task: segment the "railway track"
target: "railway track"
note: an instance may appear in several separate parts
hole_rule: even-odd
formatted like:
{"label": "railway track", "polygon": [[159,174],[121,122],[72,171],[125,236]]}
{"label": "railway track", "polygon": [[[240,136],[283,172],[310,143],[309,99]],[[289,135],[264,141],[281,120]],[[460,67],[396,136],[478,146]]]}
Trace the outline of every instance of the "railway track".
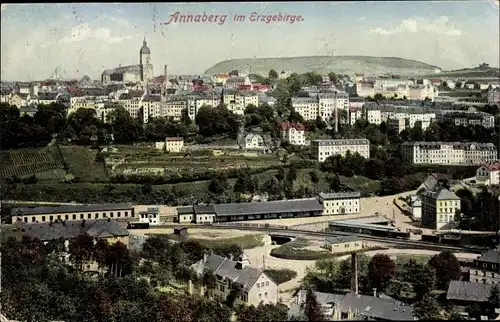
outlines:
{"label": "railway track", "polygon": [[373,241],[406,248],[424,249],[429,250],[446,251],[459,252],[482,253],[488,248],[480,247],[472,247],[444,245],[438,243],[418,241],[405,240],[397,238],[381,237],[363,234],[342,232],[338,231],[330,232],[318,232],[303,230],[297,230],[285,228],[257,227],[231,226],[215,225],[209,225],[205,226],[197,226],[197,228],[204,229],[222,229],[237,230],[258,231],[281,233],[284,235],[292,235],[315,236],[321,237],[338,236],[356,236],[368,241]]}

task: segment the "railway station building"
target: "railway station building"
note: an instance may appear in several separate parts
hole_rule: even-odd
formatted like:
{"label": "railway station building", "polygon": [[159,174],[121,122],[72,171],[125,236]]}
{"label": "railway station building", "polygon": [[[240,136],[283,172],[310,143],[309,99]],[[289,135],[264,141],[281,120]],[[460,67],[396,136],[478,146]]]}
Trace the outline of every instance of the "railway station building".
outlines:
{"label": "railway station building", "polygon": [[208,205],[201,205],[178,207],[178,223],[198,223],[202,224],[216,222],[241,221],[250,220],[292,218],[318,216],[323,215],[323,205],[315,198],[309,198],[305,199],[300,199],[260,202],[246,203],[235,203]]}

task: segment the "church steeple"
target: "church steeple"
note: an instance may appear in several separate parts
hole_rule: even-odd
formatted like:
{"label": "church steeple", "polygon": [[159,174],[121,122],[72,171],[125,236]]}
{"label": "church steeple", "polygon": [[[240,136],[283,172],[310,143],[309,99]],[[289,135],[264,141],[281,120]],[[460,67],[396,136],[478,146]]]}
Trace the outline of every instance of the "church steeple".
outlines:
{"label": "church steeple", "polygon": [[144,37],[143,43],[144,44],[142,45],[147,47],[147,44],[146,37]]}

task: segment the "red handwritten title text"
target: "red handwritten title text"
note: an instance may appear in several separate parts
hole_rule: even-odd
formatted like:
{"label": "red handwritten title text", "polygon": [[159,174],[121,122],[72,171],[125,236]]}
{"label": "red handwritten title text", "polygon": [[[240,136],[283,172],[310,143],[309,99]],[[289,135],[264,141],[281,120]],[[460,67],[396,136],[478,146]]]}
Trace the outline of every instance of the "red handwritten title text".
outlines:
{"label": "red handwritten title text", "polygon": [[245,21],[268,24],[278,22],[284,22],[292,24],[296,22],[304,21],[303,17],[299,15],[285,14],[281,13],[275,14],[259,14],[256,12],[252,12],[249,16],[237,14],[231,15],[208,15],[204,12],[203,14],[181,14],[180,12],[176,12],[170,15],[170,19],[162,24],[166,25],[174,23],[215,23],[221,25],[225,24],[228,18],[234,22],[245,22]]}

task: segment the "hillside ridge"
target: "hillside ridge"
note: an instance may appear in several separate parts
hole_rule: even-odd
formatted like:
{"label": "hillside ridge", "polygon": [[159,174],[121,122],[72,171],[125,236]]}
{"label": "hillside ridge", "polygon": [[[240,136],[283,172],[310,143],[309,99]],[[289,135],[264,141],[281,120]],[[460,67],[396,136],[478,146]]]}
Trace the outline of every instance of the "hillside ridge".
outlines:
{"label": "hillside ridge", "polygon": [[288,71],[300,73],[313,71],[323,73],[332,72],[345,74],[360,73],[370,74],[381,73],[415,74],[424,73],[434,73],[436,69],[441,69],[437,66],[428,64],[420,61],[396,57],[384,57],[353,55],[340,55],[338,56],[309,56],[287,57],[245,58],[234,59],[222,61],[212,66],[205,71],[204,75],[212,75],[218,73],[226,73],[232,70],[241,70],[246,71],[251,69],[251,73],[265,75],[269,72],[270,69],[274,69],[278,72],[282,71]]}

